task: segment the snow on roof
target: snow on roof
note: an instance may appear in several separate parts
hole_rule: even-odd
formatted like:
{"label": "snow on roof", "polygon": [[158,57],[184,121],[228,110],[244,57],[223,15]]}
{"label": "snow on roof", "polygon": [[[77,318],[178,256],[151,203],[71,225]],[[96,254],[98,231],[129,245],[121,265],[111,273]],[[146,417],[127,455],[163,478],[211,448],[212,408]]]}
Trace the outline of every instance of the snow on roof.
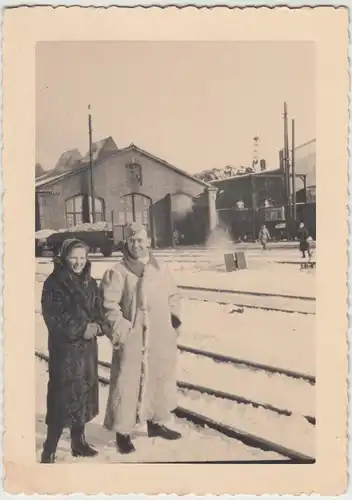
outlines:
{"label": "snow on roof", "polygon": [[219,179],[215,179],[208,182],[211,184],[215,184],[220,183],[231,180],[236,180],[244,178],[248,178],[252,176],[266,176],[264,175],[270,176],[270,174],[278,174],[280,171],[280,169],[273,169],[271,170],[267,170],[260,172],[252,172],[243,174],[239,174],[229,177]]}
{"label": "snow on roof", "polygon": [[69,170],[82,159],[82,156],[78,149],[73,149],[71,150],[65,151],[60,157],[54,169],[53,168],[53,172],[61,172]]}
{"label": "snow on roof", "polygon": [[47,175],[40,178],[37,178],[35,184],[36,188],[44,186],[50,183],[52,183],[57,181],[62,178],[68,176],[66,175],[71,174],[74,172],[70,171],[65,172],[55,175],[47,176]]}
{"label": "snow on roof", "polygon": [[[115,142],[111,136],[105,138],[95,142],[92,145],[92,161],[96,161],[103,157],[105,153],[111,153],[119,151]],[[90,155],[89,150],[82,159],[82,163],[90,162]]]}

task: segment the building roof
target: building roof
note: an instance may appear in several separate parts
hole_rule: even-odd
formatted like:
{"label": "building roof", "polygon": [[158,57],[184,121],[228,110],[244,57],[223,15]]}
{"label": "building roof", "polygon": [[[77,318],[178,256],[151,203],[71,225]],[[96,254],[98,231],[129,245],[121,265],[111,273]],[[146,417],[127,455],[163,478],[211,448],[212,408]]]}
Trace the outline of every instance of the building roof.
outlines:
{"label": "building roof", "polygon": [[[92,143],[92,160],[95,162],[109,155],[110,153],[118,151],[117,145],[111,136]],[[82,159],[82,163],[90,162],[90,155],[89,150]]]}
{"label": "building roof", "polygon": [[260,172],[253,172],[242,174],[235,175],[230,177],[220,179],[216,179],[209,181],[210,184],[214,184],[221,183],[231,180],[237,180],[245,178],[249,178],[255,176],[255,177],[262,176],[270,176],[270,174],[278,174],[280,171],[280,169],[273,169],[271,170],[267,170]]}
{"label": "building roof", "polygon": [[[109,147],[109,151],[105,150],[107,143],[110,147],[112,142],[101,144],[103,141],[98,141],[100,147],[97,147],[96,151],[100,151],[100,153],[95,161],[93,156],[94,166],[92,167],[97,168],[105,158],[117,157],[122,154],[130,151],[134,151],[161,164],[167,168],[191,180],[192,180],[205,187],[211,187],[211,184],[196,178],[184,171],[172,165],[166,161],[138,147],[132,143],[127,147],[120,149],[117,148],[115,142],[115,149]],[[75,175],[87,169],[89,165],[89,154],[87,155],[74,168],[63,173],[58,173],[58,175],[47,175],[36,178],[36,188],[53,184],[61,180],[61,179]],[[102,140],[104,141],[113,140],[110,136],[109,138]],[[54,170],[49,173],[55,174]],[[106,154],[102,154],[103,150]]]}
{"label": "building roof", "polygon": [[[42,176],[39,178],[37,178],[35,184],[36,188],[52,184],[63,178],[68,176],[68,174],[73,174],[78,172],[78,170],[70,171],[62,173],[58,173],[57,175],[49,175],[51,176],[46,175]],[[80,172],[82,169],[79,170]],[[49,172],[52,173],[52,171]]]}
{"label": "building roof", "polygon": [[[307,187],[315,186],[316,180],[316,139],[313,139],[300,145],[295,148],[295,166],[297,175],[306,175]],[[280,169],[274,169],[272,170],[266,170],[262,172],[255,173],[239,174],[234,176],[221,179],[215,179],[208,182],[215,185],[219,183],[223,183],[230,180],[246,178],[253,176],[270,176],[270,174],[276,174],[280,172]]]}
{"label": "building roof", "polygon": [[55,167],[52,172],[62,172],[70,170],[79,162],[81,161],[82,157],[82,156],[78,149],[73,149],[65,152],[61,155]]}

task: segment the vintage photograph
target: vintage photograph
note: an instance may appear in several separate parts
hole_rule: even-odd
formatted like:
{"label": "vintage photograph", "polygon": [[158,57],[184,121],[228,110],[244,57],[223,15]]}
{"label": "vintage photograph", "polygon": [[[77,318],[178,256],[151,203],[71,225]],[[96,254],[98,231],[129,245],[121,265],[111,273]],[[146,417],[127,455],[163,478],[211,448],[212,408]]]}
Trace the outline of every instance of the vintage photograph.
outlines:
{"label": "vintage photograph", "polygon": [[233,463],[314,464],[316,457],[316,343],[315,339],[316,307],[316,221],[316,56],[314,42],[248,41],[236,42],[73,41],[36,43],[35,59],[35,288],[35,451],[38,464],[145,463]]}

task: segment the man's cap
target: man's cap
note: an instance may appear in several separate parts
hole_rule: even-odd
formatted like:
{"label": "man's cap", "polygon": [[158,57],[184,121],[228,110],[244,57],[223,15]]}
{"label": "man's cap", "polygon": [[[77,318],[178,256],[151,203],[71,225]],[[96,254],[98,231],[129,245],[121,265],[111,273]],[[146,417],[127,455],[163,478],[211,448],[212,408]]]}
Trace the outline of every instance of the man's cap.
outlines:
{"label": "man's cap", "polygon": [[126,239],[137,238],[141,237],[141,233],[145,233],[146,236],[148,234],[145,226],[139,222],[133,222],[125,226],[124,235]]}

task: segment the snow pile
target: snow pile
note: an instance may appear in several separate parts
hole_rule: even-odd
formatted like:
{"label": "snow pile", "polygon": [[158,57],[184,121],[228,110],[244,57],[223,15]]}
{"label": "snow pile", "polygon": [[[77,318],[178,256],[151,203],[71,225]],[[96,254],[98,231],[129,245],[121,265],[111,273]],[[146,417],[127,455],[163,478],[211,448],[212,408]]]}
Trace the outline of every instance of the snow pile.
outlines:
{"label": "snow pile", "polygon": [[58,230],[58,232],[76,232],[97,231],[107,231],[111,230],[111,223],[110,223],[103,221],[99,221],[101,222],[91,223],[81,223],[71,227]]}
{"label": "snow pile", "polygon": [[38,240],[44,240],[56,232],[55,230],[49,229],[44,229],[36,231],[35,235],[35,239]]}
{"label": "snow pile", "polygon": [[272,374],[259,370],[254,370],[242,365],[235,365],[228,363],[218,363],[209,358],[183,352],[179,357],[178,364],[178,379],[187,382],[200,385],[246,398],[255,402],[272,405],[277,408],[301,415],[315,416],[315,387],[302,380],[298,380],[279,374]]}
{"label": "snow pile", "polygon": [[183,391],[183,394],[179,394],[179,404],[184,407],[207,416],[222,423],[239,429],[276,443],[286,447],[313,457],[315,453],[315,428],[302,417],[297,415],[291,416],[284,416],[262,408],[256,408],[250,405],[235,403],[231,401],[207,395],[203,395],[195,391]]}

